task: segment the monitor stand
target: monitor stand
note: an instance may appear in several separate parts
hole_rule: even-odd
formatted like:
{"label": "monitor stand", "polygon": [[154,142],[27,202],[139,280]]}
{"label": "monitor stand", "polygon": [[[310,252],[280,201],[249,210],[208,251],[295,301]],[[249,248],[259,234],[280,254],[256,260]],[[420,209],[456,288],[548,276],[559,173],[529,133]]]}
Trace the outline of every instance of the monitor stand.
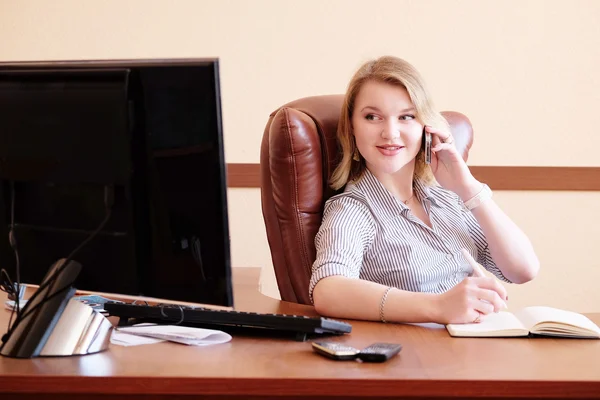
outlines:
{"label": "monitor stand", "polygon": [[[7,357],[24,358],[83,355],[98,353],[108,348],[113,326],[104,315],[94,310],[88,305],[73,298],[76,291],[73,284],[81,269],[81,264],[71,260],[65,267],[61,268],[66,260],[62,258],[50,268],[39,287],[21,311],[21,315],[26,316],[17,320],[8,334],[2,337],[3,342],[0,348],[0,354]],[[58,271],[58,276],[54,282],[42,288],[43,284]],[[35,307],[34,312],[28,312]],[[49,300],[43,302],[45,298]]]}

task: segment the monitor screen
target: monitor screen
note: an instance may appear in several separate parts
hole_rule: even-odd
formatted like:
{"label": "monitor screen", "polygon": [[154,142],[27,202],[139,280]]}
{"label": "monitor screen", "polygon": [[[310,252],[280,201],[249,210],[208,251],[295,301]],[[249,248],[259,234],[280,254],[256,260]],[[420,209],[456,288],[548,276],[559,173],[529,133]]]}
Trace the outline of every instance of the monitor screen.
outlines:
{"label": "monitor screen", "polygon": [[[227,202],[226,174],[222,132],[218,59],[198,60],[138,60],[67,62],[0,63],[0,265],[16,280],[17,252],[21,283],[39,284],[53,263],[66,256],[91,237],[72,258],[83,266],[75,284],[76,289],[97,292],[145,296],[176,301],[233,306]],[[12,229],[16,250],[11,247],[8,237]],[[107,214],[110,210],[106,225],[94,234]]]}

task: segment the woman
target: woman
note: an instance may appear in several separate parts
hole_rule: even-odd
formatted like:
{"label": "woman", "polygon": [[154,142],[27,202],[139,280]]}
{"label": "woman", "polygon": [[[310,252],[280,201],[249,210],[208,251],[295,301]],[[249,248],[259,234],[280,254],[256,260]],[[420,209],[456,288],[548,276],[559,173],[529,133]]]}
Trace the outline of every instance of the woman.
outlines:
{"label": "woman", "polygon": [[[471,323],[480,321],[481,317],[506,307],[507,296],[504,287],[493,277],[472,276],[474,271],[462,252],[464,248],[487,270],[506,282],[523,283],[535,278],[539,268],[539,262],[528,238],[493,201],[491,189],[473,177],[468,167],[454,146],[447,122],[433,107],[422,78],[412,65],[389,55],[364,64],[353,77],[347,90],[338,128],[338,137],[344,155],[332,178],[332,188],[339,189],[345,186],[344,192],[331,198],[325,205],[323,220],[315,240],[317,253],[310,284],[310,294],[317,311],[330,317],[397,322]],[[431,163],[425,164],[422,146],[424,128],[433,137]]]}

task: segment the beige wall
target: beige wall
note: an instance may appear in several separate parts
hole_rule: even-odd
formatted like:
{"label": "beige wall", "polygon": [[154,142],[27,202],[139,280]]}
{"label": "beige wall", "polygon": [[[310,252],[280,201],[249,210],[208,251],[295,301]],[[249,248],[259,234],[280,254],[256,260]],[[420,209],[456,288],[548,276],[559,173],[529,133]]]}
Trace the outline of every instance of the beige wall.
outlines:
{"label": "beige wall", "polygon": [[[414,1],[288,0],[258,1],[192,0],[188,1],[116,0],[93,1],[73,0],[0,0],[0,60],[84,59],[218,56],[221,60],[222,92],[227,162],[258,162],[261,134],[269,112],[281,104],[303,96],[343,92],[350,75],[365,59],[387,53],[404,57],[423,72],[440,109],[461,111],[470,117],[477,133],[469,164],[478,165],[598,166],[600,103],[600,1],[516,1]],[[510,288],[510,308],[533,304],[547,304],[585,312],[600,311],[600,263],[595,252],[600,240],[600,193],[496,192],[497,202],[528,232],[542,260],[542,271],[534,283]],[[229,190],[233,261],[236,266],[263,266],[268,273],[271,264],[262,221],[258,189]],[[273,280],[266,274],[264,290],[273,293]]]}

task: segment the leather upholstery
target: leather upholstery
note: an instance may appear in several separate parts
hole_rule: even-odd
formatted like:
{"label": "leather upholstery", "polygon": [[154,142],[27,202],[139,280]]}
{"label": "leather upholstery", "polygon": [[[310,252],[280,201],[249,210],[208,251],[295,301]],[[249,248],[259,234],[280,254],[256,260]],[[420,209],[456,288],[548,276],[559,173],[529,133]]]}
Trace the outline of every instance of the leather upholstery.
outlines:
{"label": "leather upholstery", "polygon": [[[314,240],[320,225],[324,203],[335,193],[327,183],[338,161],[339,149],[337,145],[336,131],[344,95],[326,95],[303,98],[286,104],[271,113],[263,134],[260,158],[262,211],[276,277],[282,300],[310,305],[308,289],[312,265],[316,257]],[[467,117],[457,112],[442,112],[450,125],[457,147],[466,161],[473,139],[472,125]]]}

